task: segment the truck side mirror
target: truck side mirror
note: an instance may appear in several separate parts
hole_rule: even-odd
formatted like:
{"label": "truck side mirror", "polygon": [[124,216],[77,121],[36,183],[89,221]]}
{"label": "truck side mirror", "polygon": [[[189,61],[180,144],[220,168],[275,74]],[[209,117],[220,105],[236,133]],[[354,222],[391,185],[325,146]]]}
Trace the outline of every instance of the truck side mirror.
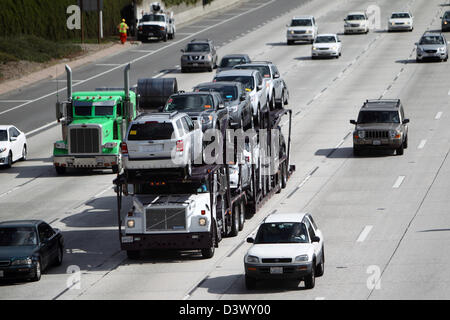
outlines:
{"label": "truck side mirror", "polygon": [[358,123],[354,120],[350,120],[350,123],[355,125]]}
{"label": "truck side mirror", "polygon": [[250,237],[249,237],[246,239],[247,243],[254,243],[254,238]]}
{"label": "truck side mirror", "polygon": [[411,121],[408,119],[404,119],[402,123],[405,124],[409,123]]}
{"label": "truck side mirror", "polygon": [[55,107],[56,115],[56,119],[59,123],[62,117],[63,119],[63,113],[62,108],[63,104],[61,102],[57,102],[55,106],[56,108]]}

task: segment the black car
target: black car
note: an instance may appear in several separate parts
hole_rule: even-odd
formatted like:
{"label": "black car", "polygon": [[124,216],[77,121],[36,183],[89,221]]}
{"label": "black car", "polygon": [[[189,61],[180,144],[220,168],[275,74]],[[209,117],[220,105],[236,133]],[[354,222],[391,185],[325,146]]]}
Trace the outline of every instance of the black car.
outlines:
{"label": "black car", "polygon": [[171,112],[176,111],[188,114],[193,121],[201,126],[203,132],[209,129],[221,129],[225,120],[228,121],[228,110],[225,105],[220,93],[212,91],[208,92],[187,92],[181,91],[170,96],[165,106],[162,110],[164,112]]}
{"label": "black car", "polygon": [[63,257],[64,241],[61,233],[58,229],[54,229],[42,220],[24,220],[22,221],[14,221],[0,222],[0,280],[21,279],[30,279],[34,281],[40,280],[41,273],[51,265],[61,265]]}
{"label": "black car", "polygon": [[441,18],[441,32],[450,31],[450,11],[446,11],[442,17]]}
{"label": "black car", "polygon": [[219,72],[232,69],[235,65],[250,63],[251,61],[250,57],[246,54],[228,54],[230,55],[226,55],[222,58],[220,63],[217,69],[217,72]]}
{"label": "black car", "polygon": [[207,92],[212,90],[220,93],[228,109],[232,127],[246,129],[252,127],[252,108],[250,98],[241,82],[209,82],[199,84],[194,87],[192,91],[199,92]]}

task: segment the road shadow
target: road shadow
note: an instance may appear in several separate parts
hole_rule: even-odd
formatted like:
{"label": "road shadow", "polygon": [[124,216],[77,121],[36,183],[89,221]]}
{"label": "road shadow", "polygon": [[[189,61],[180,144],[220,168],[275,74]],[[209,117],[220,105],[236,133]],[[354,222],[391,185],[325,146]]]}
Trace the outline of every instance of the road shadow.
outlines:
{"label": "road shadow", "polygon": [[112,169],[68,169],[64,175],[58,175],[55,170],[52,163],[40,165],[26,165],[27,162],[21,162],[21,164],[14,163],[10,168],[0,167],[0,174],[4,173],[11,174],[17,174],[16,178],[54,178],[71,176],[75,177],[79,176],[100,175],[112,175]]}
{"label": "road shadow", "polygon": [[400,60],[396,60],[395,62],[397,63],[404,64],[413,64],[417,63],[416,59],[404,59]]}
{"label": "road shadow", "polygon": [[286,42],[275,42],[271,43],[267,43],[264,45],[271,46],[288,46]]}
{"label": "road shadow", "polygon": [[422,230],[417,232],[419,232],[423,233],[424,232],[448,232],[450,231],[450,227],[449,229],[436,229]]}
{"label": "road shadow", "polygon": [[318,149],[315,153],[316,156],[323,156],[330,159],[336,159],[359,158],[372,158],[392,156],[394,152],[390,150],[366,150],[362,152],[360,156],[355,157],[353,154],[353,147],[343,147],[341,148],[334,148]]}
{"label": "road shadow", "polygon": [[[245,286],[245,278],[243,274],[235,274],[231,275],[214,277],[210,277],[199,285],[199,288],[207,289],[208,293],[217,294],[237,295],[248,294],[265,294],[287,292],[308,290],[304,286],[303,281],[295,280],[258,280],[255,290],[247,290]],[[224,293],[223,287],[228,288]]]}
{"label": "road shadow", "polygon": [[305,56],[301,57],[297,57],[293,59],[295,60],[300,61],[309,61],[313,60],[311,56]]}

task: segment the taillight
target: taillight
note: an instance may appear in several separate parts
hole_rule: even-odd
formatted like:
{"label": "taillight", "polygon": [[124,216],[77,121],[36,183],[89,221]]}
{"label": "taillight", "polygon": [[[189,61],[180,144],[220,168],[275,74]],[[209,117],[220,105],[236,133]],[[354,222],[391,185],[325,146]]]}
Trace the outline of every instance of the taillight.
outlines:
{"label": "taillight", "polygon": [[122,142],[121,145],[121,153],[124,154],[128,154],[128,150],[127,145],[125,142]]}
{"label": "taillight", "polygon": [[183,140],[178,140],[176,143],[176,151],[182,152],[183,150]]}

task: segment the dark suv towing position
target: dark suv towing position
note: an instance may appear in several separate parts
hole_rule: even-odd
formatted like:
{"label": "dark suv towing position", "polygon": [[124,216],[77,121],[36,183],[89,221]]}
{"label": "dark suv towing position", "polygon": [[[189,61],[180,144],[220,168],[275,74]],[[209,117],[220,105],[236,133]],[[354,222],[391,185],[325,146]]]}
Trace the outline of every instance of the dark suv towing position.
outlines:
{"label": "dark suv towing position", "polygon": [[355,156],[359,156],[363,150],[370,149],[387,149],[396,150],[396,155],[402,155],[408,144],[408,127],[409,119],[405,119],[403,107],[399,99],[380,99],[376,100],[366,100],[359,113],[357,121],[350,119],[350,123],[355,125],[355,130],[353,133],[353,151]]}

